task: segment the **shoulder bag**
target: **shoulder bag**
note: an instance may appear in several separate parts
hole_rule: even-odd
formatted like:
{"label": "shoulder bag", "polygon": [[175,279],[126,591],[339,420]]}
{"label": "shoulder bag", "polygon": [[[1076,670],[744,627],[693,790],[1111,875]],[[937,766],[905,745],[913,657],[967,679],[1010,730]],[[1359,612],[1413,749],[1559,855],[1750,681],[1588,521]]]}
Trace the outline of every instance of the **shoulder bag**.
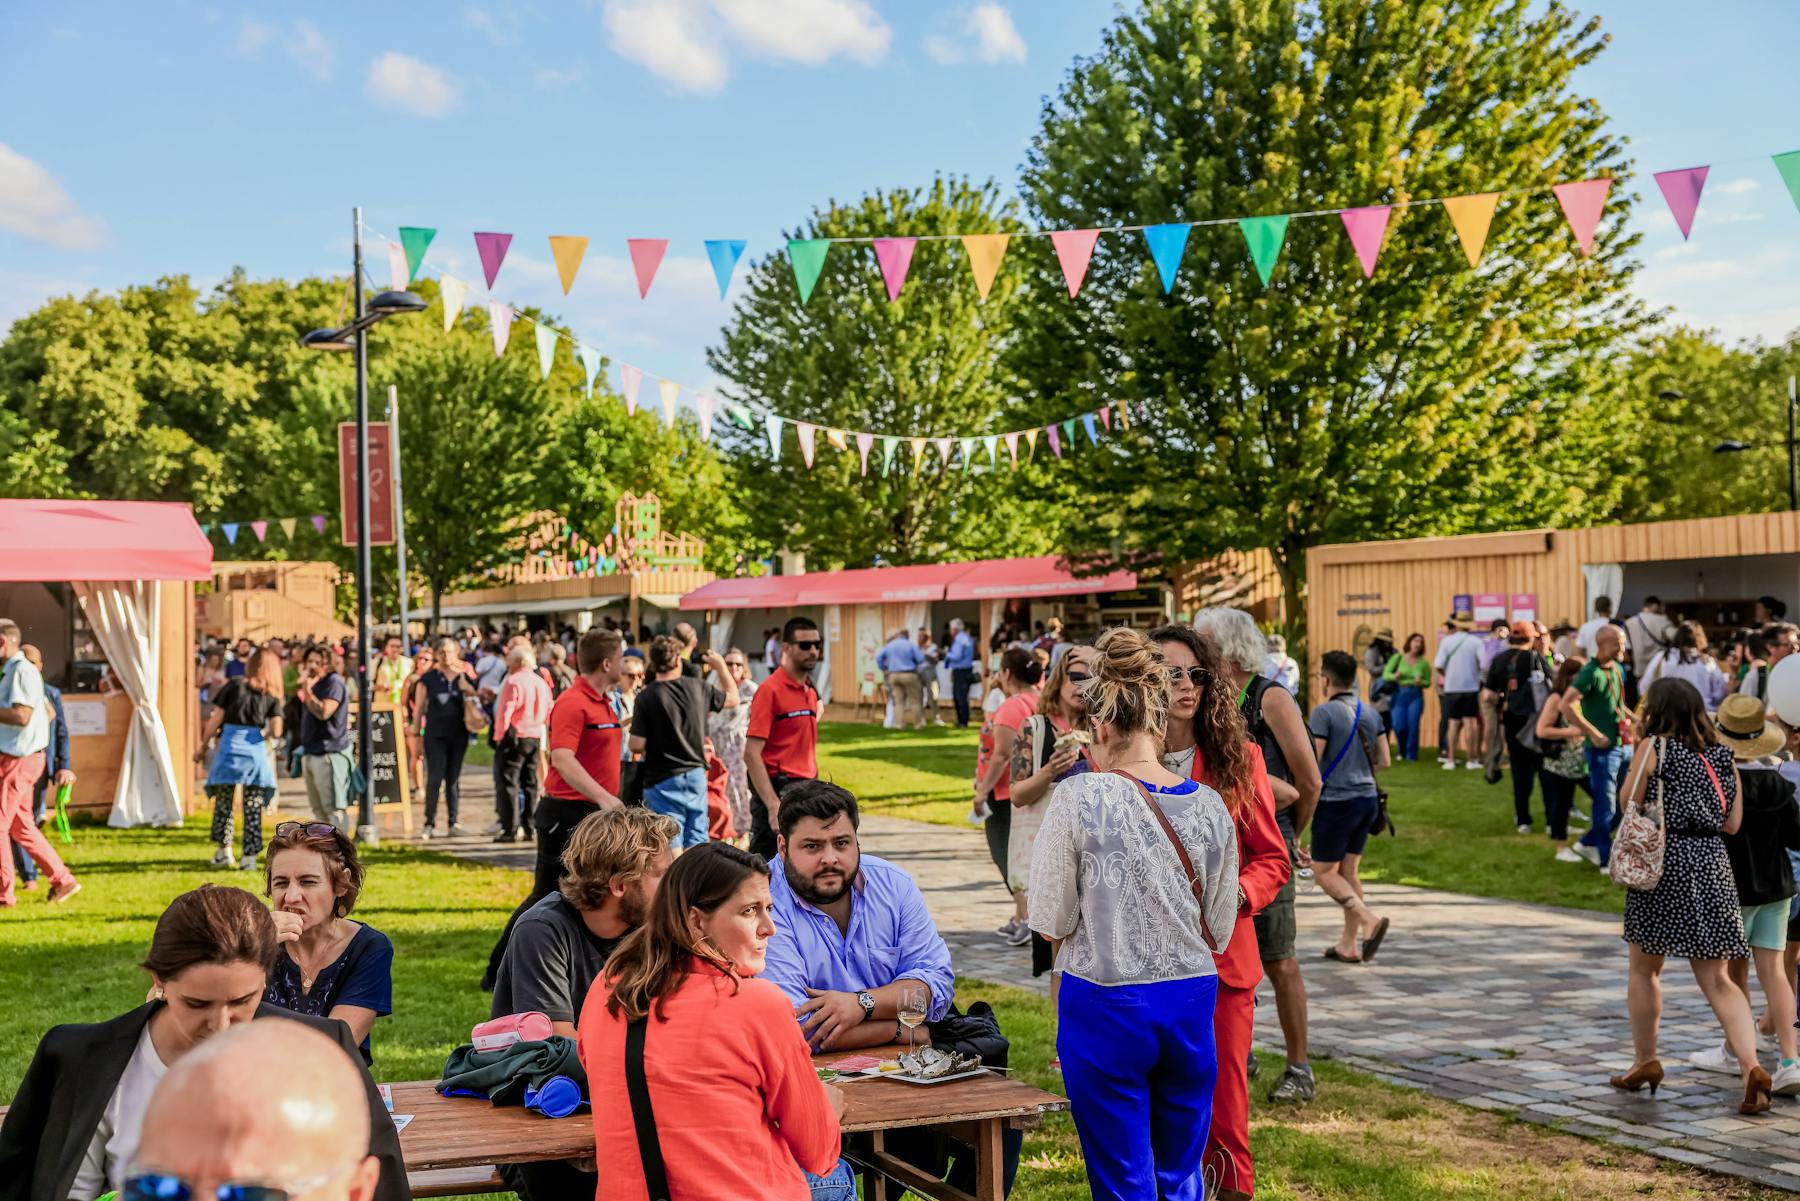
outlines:
{"label": "shoulder bag", "polygon": [[1397,836],[1397,828],[1391,818],[1388,805],[1388,795],[1379,783],[1379,776],[1375,768],[1372,751],[1368,738],[1360,724],[1360,705],[1353,723],[1353,729],[1361,746],[1370,770],[1371,777],[1375,784],[1378,807],[1378,814],[1370,829],[1371,835],[1378,835],[1385,832],[1391,836]]}
{"label": "shoulder bag", "polygon": [[1659,736],[1653,742],[1658,768],[1653,799],[1647,787],[1645,797],[1637,804],[1627,806],[1615,839],[1609,863],[1609,875],[1613,882],[1630,890],[1649,891],[1657,887],[1663,872],[1666,838],[1664,823],[1664,783],[1661,770],[1666,752],[1666,739]]}
{"label": "shoulder bag", "polygon": [[670,1201],[670,1190],[645,1073],[644,1051],[647,1031],[647,1018],[640,1018],[627,1025],[624,1064],[627,1092],[648,1194],[650,1201]]}
{"label": "shoulder bag", "polygon": [[1115,769],[1110,774],[1118,775],[1130,781],[1146,804],[1175,852],[1187,877],[1192,895],[1198,907],[1202,935],[1208,949],[1217,954],[1219,949],[1205,916],[1204,884],[1199,878],[1188,851],[1163,810],[1143,782],[1129,773]]}

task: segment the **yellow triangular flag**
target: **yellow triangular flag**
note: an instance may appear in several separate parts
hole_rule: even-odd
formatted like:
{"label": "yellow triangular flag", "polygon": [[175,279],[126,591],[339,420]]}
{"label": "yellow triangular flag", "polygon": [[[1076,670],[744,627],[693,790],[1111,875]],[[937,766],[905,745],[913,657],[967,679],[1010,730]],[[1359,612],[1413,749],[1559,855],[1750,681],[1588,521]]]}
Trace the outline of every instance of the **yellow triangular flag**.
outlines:
{"label": "yellow triangular flag", "polygon": [[1034,457],[1036,444],[1039,433],[1039,429],[1035,427],[1025,431],[1028,445],[1028,457]]}
{"label": "yellow triangular flag", "polygon": [[848,450],[845,431],[834,429],[827,429],[826,436],[828,443],[837,450],[844,451]]}
{"label": "yellow triangular flag", "polygon": [[293,539],[298,519],[290,517],[279,519],[279,524],[284,534],[290,541]]}
{"label": "yellow triangular flag", "polygon": [[569,293],[589,242],[586,236],[550,236],[549,241],[565,296]]}
{"label": "yellow triangular flag", "polygon": [[1445,199],[1442,204],[1455,229],[1471,268],[1478,266],[1499,197],[1499,193],[1481,193]]}
{"label": "yellow triangular flag", "polygon": [[1116,406],[1115,413],[1118,417],[1121,423],[1122,427],[1130,427],[1130,402],[1123,402]]}
{"label": "yellow triangular flag", "polygon": [[922,470],[922,464],[927,445],[927,440],[923,438],[911,438],[910,443],[914,454],[915,474]]}
{"label": "yellow triangular flag", "polygon": [[445,331],[450,332],[462,308],[468,292],[468,285],[459,279],[448,274],[444,274],[439,278],[443,302]]}
{"label": "yellow triangular flag", "polygon": [[984,301],[989,294],[1010,238],[1007,234],[964,235],[961,240],[970,260],[970,266],[980,296]]}

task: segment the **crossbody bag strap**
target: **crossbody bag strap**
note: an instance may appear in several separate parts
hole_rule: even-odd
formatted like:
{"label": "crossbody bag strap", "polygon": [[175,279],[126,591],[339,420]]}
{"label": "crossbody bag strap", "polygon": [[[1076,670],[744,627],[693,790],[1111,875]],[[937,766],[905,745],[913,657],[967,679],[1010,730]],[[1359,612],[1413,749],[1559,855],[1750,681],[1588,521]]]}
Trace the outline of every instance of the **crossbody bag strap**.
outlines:
{"label": "crossbody bag strap", "polygon": [[[1352,740],[1347,737],[1344,743],[1333,758],[1330,764],[1325,767],[1321,778],[1321,782],[1327,781],[1346,756]],[[1361,706],[1360,697],[1355,700],[1355,708],[1353,716],[1353,732],[1360,732],[1360,716]],[[1372,758],[1370,762],[1372,769]]]}
{"label": "crossbody bag strap", "polygon": [[627,1025],[624,1064],[627,1089],[639,1151],[650,1201],[669,1201],[670,1191],[645,1073],[644,1052],[648,1018],[641,1018]]}
{"label": "crossbody bag strap", "polygon": [[1720,778],[1703,751],[1698,756],[1711,780],[1721,804],[1722,814],[1729,815],[1729,803],[1725,797]]}
{"label": "crossbody bag strap", "polygon": [[[1364,755],[1372,779],[1378,780],[1372,749],[1367,736],[1360,724],[1360,701],[1353,728]],[[1388,796],[1377,781],[1376,790],[1378,799],[1384,803]]]}
{"label": "crossbody bag strap", "polygon": [[1129,773],[1115,769],[1110,774],[1118,775],[1130,781],[1146,804],[1174,850],[1188,879],[1191,894],[1199,908],[1201,929],[1204,940],[1209,949],[1217,954],[1218,948],[1205,917],[1204,888],[1187,849],[1164,811],[1141,780]]}

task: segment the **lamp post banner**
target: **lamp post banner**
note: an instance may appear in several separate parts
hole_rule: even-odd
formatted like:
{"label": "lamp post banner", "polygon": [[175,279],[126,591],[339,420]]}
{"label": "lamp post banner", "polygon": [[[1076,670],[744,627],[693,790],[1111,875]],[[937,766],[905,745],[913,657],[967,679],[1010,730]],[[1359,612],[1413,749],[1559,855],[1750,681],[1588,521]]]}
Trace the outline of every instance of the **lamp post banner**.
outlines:
{"label": "lamp post banner", "polygon": [[[370,545],[393,545],[395,541],[394,503],[390,427],[388,422],[370,421],[368,425],[370,533]],[[357,467],[356,426],[355,422],[341,422],[339,426],[341,529],[341,545],[354,546],[357,541],[356,471]]]}

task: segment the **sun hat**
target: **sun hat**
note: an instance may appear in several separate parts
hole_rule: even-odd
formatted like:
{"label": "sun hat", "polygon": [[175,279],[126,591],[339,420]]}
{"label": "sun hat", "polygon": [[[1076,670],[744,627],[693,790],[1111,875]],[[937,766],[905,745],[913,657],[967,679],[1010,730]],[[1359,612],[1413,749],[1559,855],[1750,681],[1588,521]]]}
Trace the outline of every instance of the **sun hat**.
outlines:
{"label": "sun hat", "polygon": [[1391,627],[1384,626],[1378,629],[1373,636],[1375,640],[1392,642],[1395,636]]}
{"label": "sun hat", "polygon": [[1457,629],[1463,631],[1469,631],[1474,627],[1473,614],[1466,610],[1458,610],[1452,614],[1451,624]]}
{"label": "sun hat", "polygon": [[1559,619],[1551,628],[1550,633],[1554,636],[1559,636],[1562,634],[1576,632],[1578,627],[1566,618]]}
{"label": "sun hat", "polygon": [[1735,693],[1726,696],[1717,709],[1715,723],[1720,740],[1731,749],[1736,759],[1755,760],[1780,750],[1788,740],[1785,731],[1768,720],[1763,702],[1751,694]]}

